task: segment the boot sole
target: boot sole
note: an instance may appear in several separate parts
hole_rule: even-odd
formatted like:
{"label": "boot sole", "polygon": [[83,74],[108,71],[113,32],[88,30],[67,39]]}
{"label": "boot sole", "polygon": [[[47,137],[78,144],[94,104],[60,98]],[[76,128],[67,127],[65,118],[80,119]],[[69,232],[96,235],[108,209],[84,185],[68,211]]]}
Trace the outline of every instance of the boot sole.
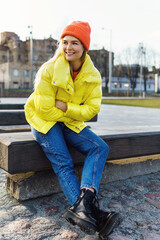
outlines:
{"label": "boot sole", "polygon": [[103,239],[103,236],[107,236],[111,234],[114,228],[118,227],[121,222],[122,222],[122,218],[119,213],[113,213],[109,218],[105,225],[103,227],[98,233],[101,238]]}
{"label": "boot sole", "polygon": [[73,212],[69,210],[66,211],[68,212],[66,212],[61,216],[64,218],[70,223],[73,225],[75,225],[79,226],[82,231],[89,235],[91,235],[95,234],[96,230],[96,225],[92,222],[88,220],[86,220],[80,217],[80,216]]}

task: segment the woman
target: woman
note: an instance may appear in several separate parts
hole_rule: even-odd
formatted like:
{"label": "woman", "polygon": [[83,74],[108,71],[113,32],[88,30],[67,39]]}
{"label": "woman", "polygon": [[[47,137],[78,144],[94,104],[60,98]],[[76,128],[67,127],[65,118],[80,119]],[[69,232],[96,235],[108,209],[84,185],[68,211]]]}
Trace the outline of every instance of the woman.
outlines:
{"label": "woman", "polygon": [[[85,126],[84,121],[88,121],[100,111],[101,99],[101,78],[100,74],[93,64],[87,52],[88,52],[90,43],[90,34],[91,30],[88,22],[74,21],[63,30],[61,37],[60,44],[54,57],[42,66],[38,72],[35,81],[35,88],[33,93],[29,98],[25,106],[25,112],[26,118],[32,129],[33,136],[40,145],[47,157],[50,161],[53,169],[57,176],[65,195],[72,207],[67,210],[63,217],[73,224],[77,224],[85,233],[92,234],[96,231],[101,235],[108,235],[118,223],[120,218],[118,213],[109,213],[101,211],[95,204],[95,197],[98,190],[102,174],[109,149],[106,143],[89,129]],[[86,156],[81,178],[81,183],[77,180],[72,159],[69,152],[66,144],[70,144]]]}

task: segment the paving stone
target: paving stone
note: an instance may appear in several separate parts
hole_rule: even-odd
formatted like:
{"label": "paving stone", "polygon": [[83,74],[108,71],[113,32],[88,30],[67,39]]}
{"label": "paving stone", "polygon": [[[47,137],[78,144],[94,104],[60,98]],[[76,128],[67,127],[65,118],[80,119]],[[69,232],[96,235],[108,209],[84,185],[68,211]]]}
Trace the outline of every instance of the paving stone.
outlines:
{"label": "paving stone", "polygon": [[158,182],[156,181],[150,181],[146,186],[150,191],[154,192],[155,191],[156,192],[160,192],[160,186]]}
{"label": "paving stone", "polygon": [[148,227],[148,229],[152,231],[159,231],[160,227],[160,224],[155,224]]}
{"label": "paving stone", "polygon": [[31,224],[26,220],[25,219],[21,219],[21,220],[12,221],[11,223],[7,225],[7,228],[9,232],[16,232],[20,230],[30,228],[31,226]]}
{"label": "paving stone", "polygon": [[158,217],[156,218],[160,219],[160,212],[158,211],[150,211],[149,214],[154,217]]}
{"label": "paving stone", "polygon": [[21,205],[17,205],[19,206],[14,206],[12,209],[12,213],[13,213],[15,217],[30,217],[35,214],[36,214],[36,209],[34,207],[30,207],[26,206],[28,207]]}
{"label": "paving stone", "polygon": [[45,211],[48,216],[52,216],[57,213],[61,211],[60,210],[59,206],[53,206],[45,208]]}
{"label": "paving stone", "polygon": [[160,240],[160,235],[153,233],[144,233],[146,234],[142,234],[143,240]]}
{"label": "paving stone", "polygon": [[149,200],[145,200],[148,202],[152,205],[158,209],[160,209],[160,201],[153,200],[151,199],[147,199]]}
{"label": "paving stone", "polygon": [[160,194],[158,193],[148,192],[150,193],[146,193],[145,196],[147,198],[153,199],[160,198]]}
{"label": "paving stone", "polygon": [[135,210],[143,212],[146,212],[146,210],[148,206],[148,204],[143,202],[144,203],[139,203],[135,205],[132,206]]}
{"label": "paving stone", "polygon": [[96,235],[88,235],[81,239],[82,240],[100,240],[99,236],[95,234]]}
{"label": "paving stone", "polygon": [[111,201],[108,205],[108,208],[117,209],[122,209],[123,208],[121,204],[115,201]]}
{"label": "paving stone", "polygon": [[61,228],[58,226],[55,220],[56,219],[45,217],[38,217],[32,220],[32,225],[30,229],[29,230],[28,235],[28,239],[36,240],[47,239],[54,239],[54,236],[56,236],[60,233],[56,231]]}
{"label": "paving stone", "polygon": [[46,200],[44,199],[41,203],[41,205],[50,205],[54,202],[51,200]]}
{"label": "paving stone", "polygon": [[117,235],[113,235],[115,236],[110,236],[109,235],[108,240],[134,240],[131,238],[127,238],[123,236]]}
{"label": "paving stone", "polygon": [[8,211],[4,209],[5,210],[0,210],[0,226],[6,225],[5,224],[6,222],[14,220],[14,218],[12,214],[13,213],[11,213]]}
{"label": "paving stone", "polygon": [[64,229],[64,231],[63,229],[60,233],[62,239],[76,240],[78,237],[78,233],[77,233],[73,231]]}

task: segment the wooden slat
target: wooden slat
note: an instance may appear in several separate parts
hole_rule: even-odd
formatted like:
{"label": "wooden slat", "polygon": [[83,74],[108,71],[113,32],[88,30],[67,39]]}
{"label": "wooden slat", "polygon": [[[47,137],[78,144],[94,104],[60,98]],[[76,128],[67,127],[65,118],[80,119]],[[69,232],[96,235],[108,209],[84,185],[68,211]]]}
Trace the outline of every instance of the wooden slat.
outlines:
{"label": "wooden slat", "polygon": [[31,131],[31,129],[30,125],[9,125],[7,126],[0,126],[0,133],[4,133],[17,132],[26,132]]}
{"label": "wooden slat", "polygon": [[[0,167],[12,174],[17,173],[32,171],[47,170],[45,169],[51,168],[50,162],[45,156],[42,150],[33,138],[30,132],[24,132],[22,133],[10,133],[0,134]],[[160,132],[152,132],[150,133],[144,133],[124,134],[104,136],[101,136],[104,141],[109,145],[110,150],[108,160],[127,158],[132,157],[149,155],[156,154],[160,154]],[[84,156],[74,149],[70,147],[69,149],[72,157],[75,164],[79,165],[83,164],[84,160]]]}
{"label": "wooden slat", "polygon": [[4,126],[9,125],[23,125],[28,124],[25,118],[24,110],[0,110],[0,125]]}
{"label": "wooden slat", "polygon": [[[1,126],[16,125],[23,125],[28,124],[25,117],[24,110],[0,110],[0,124]],[[98,115],[95,116],[90,120],[87,122],[96,122],[98,117],[96,116]]]}
{"label": "wooden slat", "polygon": [[0,109],[3,110],[10,110],[13,109],[11,110],[15,109],[13,110],[18,109],[24,109],[24,104],[14,104],[0,103]]}

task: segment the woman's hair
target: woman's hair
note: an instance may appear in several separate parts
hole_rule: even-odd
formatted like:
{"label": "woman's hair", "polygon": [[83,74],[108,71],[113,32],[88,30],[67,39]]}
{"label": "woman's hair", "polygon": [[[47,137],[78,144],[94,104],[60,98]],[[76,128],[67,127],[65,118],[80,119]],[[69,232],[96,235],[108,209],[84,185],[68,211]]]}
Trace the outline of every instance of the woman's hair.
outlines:
{"label": "woman's hair", "polygon": [[83,43],[81,41],[81,45],[82,44],[84,49],[83,53],[81,57],[82,63],[84,62],[87,52],[87,50]]}
{"label": "woman's hair", "polygon": [[52,62],[56,61],[58,57],[62,54],[63,50],[62,49],[62,39],[61,39],[57,46],[57,48],[53,56],[48,62]]}

